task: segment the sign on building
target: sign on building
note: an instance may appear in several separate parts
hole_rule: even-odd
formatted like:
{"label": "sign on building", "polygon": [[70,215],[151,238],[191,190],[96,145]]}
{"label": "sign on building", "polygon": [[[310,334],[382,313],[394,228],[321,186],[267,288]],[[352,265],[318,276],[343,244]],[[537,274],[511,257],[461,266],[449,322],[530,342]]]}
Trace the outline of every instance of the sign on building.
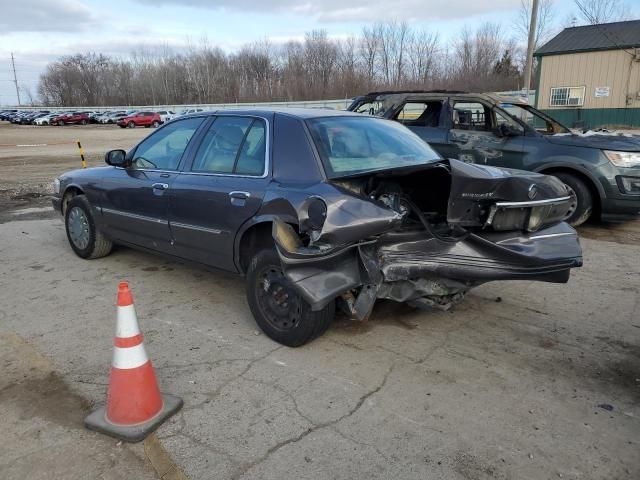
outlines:
{"label": "sign on building", "polygon": [[607,87],[595,87],[595,91],[594,96],[597,98],[604,97],[608,97],[610,93],[610,87],[606,86]]}

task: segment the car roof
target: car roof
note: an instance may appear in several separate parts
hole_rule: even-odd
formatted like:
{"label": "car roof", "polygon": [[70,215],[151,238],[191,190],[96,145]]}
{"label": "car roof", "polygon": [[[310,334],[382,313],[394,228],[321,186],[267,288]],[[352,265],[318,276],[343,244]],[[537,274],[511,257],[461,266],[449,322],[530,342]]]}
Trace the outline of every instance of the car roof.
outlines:
{"label": "car roof", "polygon": [[276,114],[287,115],[296,118],[303,119],[307,119],[329,117],[338,117],[345,116],[363,118],[361,114],[356,113],[343,110],[338,110],[319,108],[280,107],[252,107],[250,108],[225,108],[185,115],[186,116],[212,116],[218,114],[258,115],[271,114]]}
{"label": "car roof", "polygon": [[360,97],[355,97],[361,99],[381,97],[393,97],[415,99],[438,99],[443,97],[460,98],[468,99],[473,98],[482,99],[492,104],[503,103],[527,103],[517,96],[506,96],[490,93],[479,93],[451,90],[432,90],[428,91],[414,90],[407,90],[403,91],[395,91],[373,92],[368,93]]}

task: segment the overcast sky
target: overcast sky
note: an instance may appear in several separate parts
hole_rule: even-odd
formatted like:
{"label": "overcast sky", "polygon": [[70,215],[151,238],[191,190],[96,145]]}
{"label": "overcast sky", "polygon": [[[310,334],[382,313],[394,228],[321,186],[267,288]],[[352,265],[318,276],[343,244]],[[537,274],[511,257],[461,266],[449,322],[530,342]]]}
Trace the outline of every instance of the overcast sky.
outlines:
{"label": "overcast sky", "polygon": [[[14,53],[19,84],[36,94],[39,75],[48,62],[66,54],[89,51],[121,56],[126,55],[137,45],[169,45],[183,48],[190,41],[196,42],[205,35],[210,42],[230,52],[245,43],[267,37],[277,44],[292,38],[302,38],[305,32],[319,28],[326,29],[331,36],[340,37],[358,33],[365,24],[393,19],[403,20],[439,33],[445,41],[454,37],[465,26],[474,27],[486,21],[499,21],[505,26],[504,35],[513,36],[517,33],[508,26],[516,19],[521,0],[385,0],[110,0],[0,0],[0,104],[12,104],[16,102],[15,88],[12,79],[10,53]],[[573,2],[556,0],[555,11],[559,27],[571,14]]]}

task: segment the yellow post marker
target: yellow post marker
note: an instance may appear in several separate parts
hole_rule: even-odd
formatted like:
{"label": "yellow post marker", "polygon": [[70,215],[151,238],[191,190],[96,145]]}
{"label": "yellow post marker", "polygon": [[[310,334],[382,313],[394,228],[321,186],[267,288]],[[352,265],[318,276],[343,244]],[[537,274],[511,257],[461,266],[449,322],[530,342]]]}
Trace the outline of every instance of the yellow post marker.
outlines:
{"label": "yellow post marker", "polygon": [[79,138],[76,143],[79,149],[81,161],[82,163],[82,168],[86,168],[87,166],[86,161],[84,155],[84,151],[81,144]]}

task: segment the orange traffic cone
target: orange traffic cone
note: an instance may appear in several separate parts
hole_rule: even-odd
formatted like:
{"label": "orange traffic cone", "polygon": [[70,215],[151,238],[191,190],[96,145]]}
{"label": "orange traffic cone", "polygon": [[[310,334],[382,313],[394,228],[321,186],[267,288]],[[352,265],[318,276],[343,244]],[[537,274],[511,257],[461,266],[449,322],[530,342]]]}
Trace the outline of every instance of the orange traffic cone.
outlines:
{"label": "orange traffic cone", "polygon": [[126,441],[135,442],[142,440],[165,420],[179,410],[183,403],[182,399],[174,396],[160,393],[154,370],[144,348],[143,337],[138,325],[133,299],[127,282],[120,282],[118,289],[118,303],[116,335],[114,339],[114,352],[107,396],[107,405],[91,413],[85,420],[86,427]]}

